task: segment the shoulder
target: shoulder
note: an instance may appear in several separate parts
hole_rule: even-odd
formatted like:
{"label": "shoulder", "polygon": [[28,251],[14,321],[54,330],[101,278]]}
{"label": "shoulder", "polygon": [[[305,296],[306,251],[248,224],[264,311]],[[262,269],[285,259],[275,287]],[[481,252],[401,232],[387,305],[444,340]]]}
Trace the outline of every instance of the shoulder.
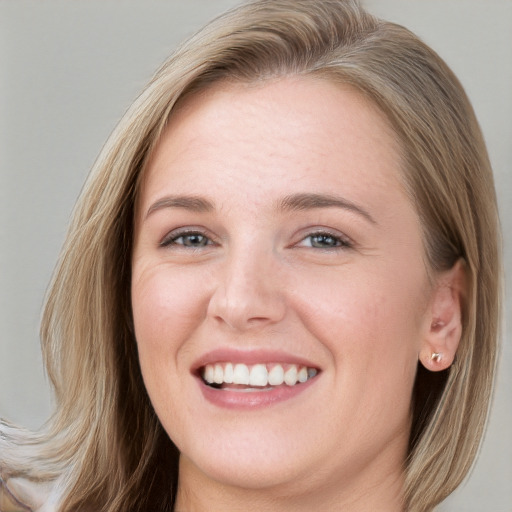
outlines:
{"label": "shoulder", "polygon": [[50,471],[47,464],[40,464],[39,460],[44,460],[39,454],[37,448],[37,437],[29,431],[17,427],[0,418],[0,512],[55,512],[57,508],[59,484],[59,471]]}
{"label": "shoulder", "polygon": [[6,478],[0,474],[0,512],[54,512],[56,509],[56,504],[53,498],[54,482],[35,482],[25,478],[18,477]]}
{"label": "shoulder", "polygon": [[52,512],[56,509],[49,504],[49,499],[52,494],[53,484],[46,482],[44,483],[34,482],[24,478],[4,478],[0,476],[0,512]]}
{"label": "shoulder", "polygon": [[19,497],[12,487],[10,482],[8,486],[8,481],[1,477],[0,478],[0,512],[20,512],[27,511],[31,510],[29,506],[21,501],[21,494]]}

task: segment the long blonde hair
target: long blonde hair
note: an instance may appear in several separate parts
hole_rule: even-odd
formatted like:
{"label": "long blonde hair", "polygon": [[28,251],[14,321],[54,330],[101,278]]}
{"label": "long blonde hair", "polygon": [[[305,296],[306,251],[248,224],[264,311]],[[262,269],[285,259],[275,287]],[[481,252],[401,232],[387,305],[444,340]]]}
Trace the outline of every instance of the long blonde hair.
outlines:
{"label": "long blonde hair", "polygon": [[46,431],[34,436],[22,436],[4,425],[0,438],[0,462],[10,474],[45,480],[58,479],[62,490],[60,511],[171,511],[175,496],[169,492],[168,475],[172,472],[176,487],[178,453],[159,423],[144,389],[132,326],[130,299],[130,280],[134,206],[144,166],[178,100],[221,80],[252,82],[288,75],[312,75],[355,87],[384,112],[400,140],[405,162],[403,176],[422,222],[427,259],[432,273],[449,267],[463,257],[470,286],[463,312],[463,335],[454,365],[443,374],[432,374],[419,365],[412,404],[412,428],[404,494],[407,511],[430,511],[460,484],[474,460],[484,428],[492,387],[499,327],[501,269],[498,218],[492,173],[480,129],[461,85],[443,61],[406,28],[371,17],[355,0],[258,0],[240,6],[213,21],[177,50],[157,73],[117,126],[96,162],[76,206],[68,234],[48,292],[41,333],[45,364],[55,392],[57,407]]}

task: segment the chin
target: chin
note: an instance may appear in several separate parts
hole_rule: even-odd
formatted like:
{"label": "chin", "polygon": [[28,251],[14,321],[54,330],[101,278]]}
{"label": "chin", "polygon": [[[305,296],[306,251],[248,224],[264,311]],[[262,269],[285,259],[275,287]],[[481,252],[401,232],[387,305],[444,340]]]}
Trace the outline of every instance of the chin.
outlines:
{"label": "chin", "polygon": [[241,429],[237,432],[226,432],[222,435],[211,433],[207,438],[190,440],[191,446],[184,445],[181,451],[180,472],[185,464],[209,478],[228,486],[233,487],[258,490],[284,486],[299,479],[301,475],[311,473],[314,462],[305,450],[304,446],[315,446],[314,442],[305,444],[305,439],[288,431],[276,433],[276,427],[265,429],[260,423],[257,427]]}
{"label": "chin", "polygon": [[285,458],[274,455],[270,458],[258,453],[245,453],[242,457],[222,455],[218,453],[213,453],[209,456],[203,453],[201,458],[191,461],[188,457],[183,455],[180,464],[192,464],[201,474],[226,486],[240,489],[267,490],[274,488],[284,488],[299,479],[304,472],[298,468],[304,467],[304,462],[300,460],[290,460],[289,456]]}

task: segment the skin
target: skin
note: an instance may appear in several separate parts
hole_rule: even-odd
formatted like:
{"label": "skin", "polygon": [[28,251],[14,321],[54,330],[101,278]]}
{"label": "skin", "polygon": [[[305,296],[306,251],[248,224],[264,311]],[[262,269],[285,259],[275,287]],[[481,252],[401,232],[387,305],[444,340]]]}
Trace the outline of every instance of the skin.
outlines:
{"label": "skin", "polygon": [[[149,396],[162,425],[181,452],[177,511],[261,510],[402,511],[403,466],[409,437],[411,395],[418,358],[435,370],[448,366],[455,351],[458,304],[450,274],[432,283],[427,274],[419,219],[403,188],[399,146],[384,116],[355,90],[312,78],[289,77],[257,85],[219,84],[186,100],[172,117],[148,165],[137,205],[135,241],[132,265],[132,304],[141,368]],[[255,410],[229,410],[206,401],[191,370],[195,361],[214,348],[280,350],[312,362],[321,372],[305,391],[286,401]],[[282,209],[282,199],[294,194],[313,194],[341,197],[351,208],[334,206]],[[160,200],[172,195],[199,197],[212,205],[206,212],[189,204],[166,206]],[[443,351],[441,362],[430,361],[431,351]],[[200,238],[183,237],[183,230],[200,234]],[[327,238],[311,237],[319,232],[328,234]]]}

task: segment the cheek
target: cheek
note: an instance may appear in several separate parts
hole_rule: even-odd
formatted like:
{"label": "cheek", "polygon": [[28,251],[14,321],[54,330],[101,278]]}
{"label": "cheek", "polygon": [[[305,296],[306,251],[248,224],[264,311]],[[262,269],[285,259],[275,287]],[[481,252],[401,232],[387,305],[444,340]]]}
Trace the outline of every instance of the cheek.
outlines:
{"label": "cheek", "polygon": [[421,302],[420,296],[413,287],[389,278],[358,279],[352,272],[345,276],[335,277],[328,282],[317,283],[304,289],[302,294],[304,317],[318,329],[323,331],[325,339],[338,340],[333,348],[342,346],[363,351],[365,346],[377,349],[388,343],[395,345],[410,345],[404,338],[407,334],[411,345],[416,346],[414,342],[414,333],[419,334]]}
{"label": "cheek", "polygon": [[363,269],[361,273],[352,268],[351,271],[334,273],[330,280],[308,286],[303,290],[300,308],[308,330],[327,347],[340,373],[335,378],[343,380],[343,386],[357,389],[361,399],[380,395],[401,393],[405,401],[409,400],[409,389],[414,379],[421,336],[421,325],[423,302],[420,275],[410,275],[408,279],[396,279],[392,273]]}
{"label": "cheek", "polygon": [[132,279],[132,305],[135,333],[141,370],[145,386],[156,413],[165,429],[175,442],[180,440],[179,433],[185,431],[183,411],[189,407],[188,401],[182,398],[188,396],[186,387],[180,375],[188,371],[186,360],[187,342],[193,339],[194,333],[204,318],[205,309],[200,290],[201,282],[197,273],[189,275],[186,271],[176,272],[164,265],[146,269],[134,264]]}
{"label": "cheek", "polygon": [[201,290],[201,281],[199,276],[183,271],[177,272],[163,265],[148,270],[140,269],[134,266],[132,290],[132,305],[136,339],[143,370],[148,358],[154,358],[153,363],[168,363],[169,358],[175,360],[182,345],[189,337],[203,317],[205,310],[205,302],[202,297]]}
{"label": "cheek", "polygon": [[300,282],[300,289],[296,289],[294,307],[299,315],[306,330],[327,349],[332,361],[326,368],[324,376],[328,391],[324,406],[332,434],[343,438],[363,459],[374,456],[376,450],[389,443],[394,443],[407,437],[410,420],[411,396],[417,365],[417,347],[419,335],[419,324],[417,320],[417,281],[409,283],[391,278],[387,272],[379,272],[375,265],[373,272],[370,268],[335,269],[330,276],[305,276]]}

